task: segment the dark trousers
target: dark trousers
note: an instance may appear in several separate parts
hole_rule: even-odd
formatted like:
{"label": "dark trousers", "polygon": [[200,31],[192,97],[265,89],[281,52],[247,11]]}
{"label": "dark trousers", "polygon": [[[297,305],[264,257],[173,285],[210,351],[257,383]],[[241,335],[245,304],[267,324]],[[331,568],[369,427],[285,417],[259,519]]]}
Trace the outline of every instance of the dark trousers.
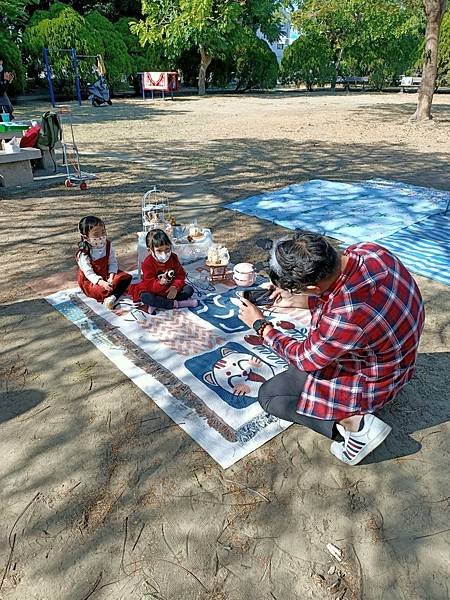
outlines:
{"label": "dark trousers", "polygon": [[[142,292],[140,296],[142,303],[155,308],[162,309],[174,309],[174,300],[170,300],[164,296],[160,296],[156,294],[148,292]],[[186,300],[192,297],[194,291],[193,287],[189,285],[185,285],[178,293],[175,300],[179,301]]]}
{"label": "dark trousers", "polygon": [[335,420],[323,420],[297,413],[296,410],[297,403],[306,381],[307,373],[301,371],[294,366],[290,365],[288,369],[265,382],[260,388],[258,396],[258,400],[263,409],[268,413],[282,419],[303,425],[331,439],[335,436]]}

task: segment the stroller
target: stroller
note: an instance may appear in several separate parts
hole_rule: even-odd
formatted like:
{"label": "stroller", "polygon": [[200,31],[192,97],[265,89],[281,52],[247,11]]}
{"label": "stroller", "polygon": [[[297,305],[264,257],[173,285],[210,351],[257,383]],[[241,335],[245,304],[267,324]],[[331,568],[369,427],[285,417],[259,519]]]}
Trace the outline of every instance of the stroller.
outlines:
{"label": "stroller", "polygon": [[94,84],[88,85],[89,99],[94,107],[102,106],[100,105],[105,104],[111,105],[110,93],[104,76],[100,73],[98,80]]}

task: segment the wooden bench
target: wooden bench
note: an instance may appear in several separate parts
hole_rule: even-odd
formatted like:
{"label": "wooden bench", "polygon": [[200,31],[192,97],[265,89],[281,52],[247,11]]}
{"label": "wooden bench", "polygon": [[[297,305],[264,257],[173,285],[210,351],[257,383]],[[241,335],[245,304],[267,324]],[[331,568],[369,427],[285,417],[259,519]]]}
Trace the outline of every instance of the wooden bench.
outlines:
{"label": "wooden bench", "polygon": [[365,88],[369,81],[369,79],[367,76],[363,77],[355,76],[348,76],[346,77],[337,77],[336,82],[343,85],[345,90],[349,91],[351,85],[355,86],[362,85],[363,91],[365,91]]}
{"label": "wooden bench", "polygon": [[410,90],[415,90],[419,89],[420,85],[422,82],[422,77],[407,77],[403,76],[400,81],[400,86],[403,93],[406,89]]}
{"label": "wooden bench", "polygon": [[9,187],[19,186],[33,181],[33,174],[30,161],[41,158],[41,151],[34,148],[24,148],[18,153],[7,153],[4,151],[0,151],[0,185],[6,188]]}

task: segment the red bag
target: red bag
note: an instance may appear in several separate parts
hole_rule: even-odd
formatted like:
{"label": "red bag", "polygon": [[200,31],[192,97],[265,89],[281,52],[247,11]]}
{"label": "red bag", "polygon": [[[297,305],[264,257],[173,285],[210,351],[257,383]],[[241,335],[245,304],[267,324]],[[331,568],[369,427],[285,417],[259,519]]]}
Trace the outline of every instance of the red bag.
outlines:
{"label": "red bag", "polygon": [[20,141],[20,148],[33,148],[37,146],[37,142],[40,130],[41,129],[39,125],[35,125],[26,130],[22,137]]}

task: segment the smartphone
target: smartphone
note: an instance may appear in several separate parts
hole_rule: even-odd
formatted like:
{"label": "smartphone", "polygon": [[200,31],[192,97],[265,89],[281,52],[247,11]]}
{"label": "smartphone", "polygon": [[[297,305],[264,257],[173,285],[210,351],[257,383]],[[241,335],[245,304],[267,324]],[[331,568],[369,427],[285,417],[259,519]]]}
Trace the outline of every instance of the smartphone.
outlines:
{"label": "smartphone", "polygon": [[257,306],[273,306],[274,300],[270,298],[272,291],[265,288],[257,287],[255,288],[247,288],[239,291],[242,298],[247,300],[253,304]]}

